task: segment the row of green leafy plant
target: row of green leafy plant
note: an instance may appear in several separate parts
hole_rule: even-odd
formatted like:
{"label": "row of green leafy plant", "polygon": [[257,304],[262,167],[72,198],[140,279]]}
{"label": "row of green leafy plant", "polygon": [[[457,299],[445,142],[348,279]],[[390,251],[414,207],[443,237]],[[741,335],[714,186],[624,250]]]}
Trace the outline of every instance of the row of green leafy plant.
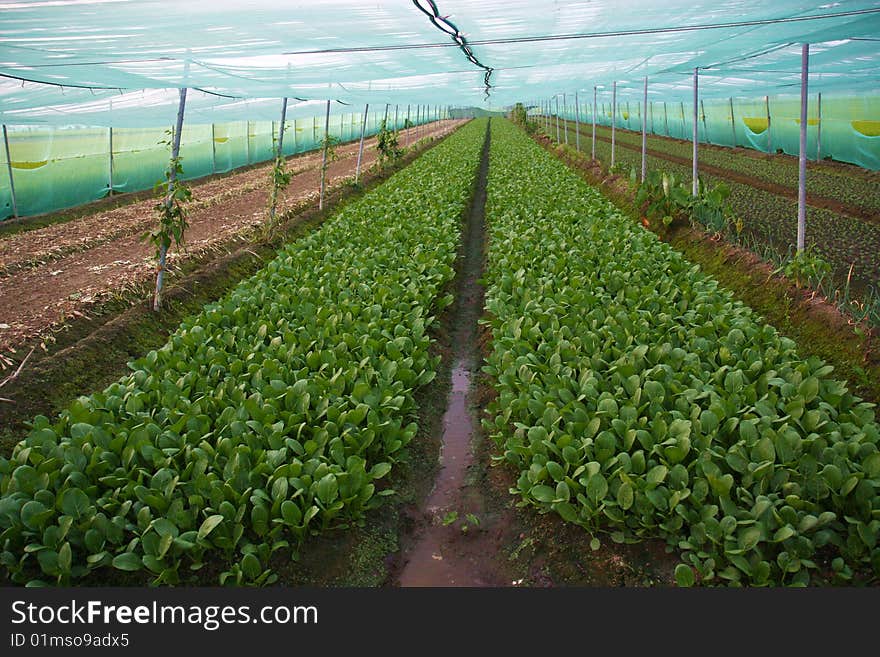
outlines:
{"label": "row of green leafy plant", "polygon": [[441,292],[451,278],[460,232],[460,218],[471,196],[485,125],[475,122],[327,221],[322,228],[282,249],[264,269],[181,325],[164,346],[131,363],[131,374],[92,396],[78,398],[55,420],[37,416],[29,434],[0,465],[0,566],[15,583],[72,584],[109,568],[132,572],[157,584],[187,583],[204,566],[224,584],[272,583],[271,558],[287,556],[311,533],[356,522],[393,492],[382,480],[416,432],[414,391],[434,378],[437,358],[429,354],[432,315],[452,301]]}
{"label": "row of green leafy plant", "polygon": [[[880,213],[880,194],[868,173],[850,167],[811,166],[808,173],[808,189],[810,193],[843,202],[859,208],[868,213]],[[796,192],[798,188],[798,158],[787,157],[763,158],[745,149],[715,148],[701,147],[699,157],[701,162],[788,188]],[[693,146],[685,141],[649,134],[646,142],[649,149],[681,158],[691,159]],[[641,133],[624,130],[616,130],[616,141],[641,148]],[[597,136],[610,140],[610,128],[597,125]],[[590,143],[582,141],[591,135],[592,125],[581,126],[581,144]],[[574,130],[574,123],[569,123],[569,129]]]}
{"label": "row of green leafy plant", "polygon": [[[841,216],[829,211],[809,207],[807,213],[807,251],[798,255],[792,247],[795,239],[797,204],[789,199],[739,183],[704,174],[700,181],[701,197],[723,196],[724,216],[715,211],[717,204],[712,200],[704,207],[705,212],[692,217],[710,231],[753,252],[758,256],[789,274],[796,283],[811,287],[828,298],[857,323],[880,326],[880,260],[873,256],[880,247],[880,230],[870,223]],[[689,168],[649,155],[647,187],[653,197],[666,179],[665,199],[657,205],[681,209],[689,204],[691,189]],[[628,176],[634,187],[638,184],[635,172],[640,168],[640,153],[617,148],[615,170]],[[597,141],[597,156],[604,162],[610,162],[610,144]],[[669,215],[656,215],[658,220]]]}
{"label": "row of green leafy plant", "polygon": [[880,450],[880,432],[872,406],[856,399],[819,358],[800,358],[794,345],[656,236],[618,212],[608,200],[509,123],[494,122],[486,213],[490,236],[486,305],[493,346],[485,367],[498,393],[483,423],[506,461],[520,472],[513,491],[522,501],[622,543],[660,536],[684,555],[675,575],[680,584],[793,585],[876,577],[880,571]]}

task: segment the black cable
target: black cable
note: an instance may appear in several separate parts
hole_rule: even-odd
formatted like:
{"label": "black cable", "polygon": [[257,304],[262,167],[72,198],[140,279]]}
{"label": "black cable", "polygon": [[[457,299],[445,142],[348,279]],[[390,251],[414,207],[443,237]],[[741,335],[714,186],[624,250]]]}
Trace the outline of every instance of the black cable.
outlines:
{"label": "black cable", "polygon": [[[465,55],[468,60],[476,66],[484,70],[485,100],[490,96],[492,68],[484,65],[477,59],[468,42],[457,26],[445,17],[440,15],[439,10],[434,0],[412,0],[413,4],[426,15],[434,26],[450,36],[453,41]],[[427,10],[422,2],[428,6]]]}

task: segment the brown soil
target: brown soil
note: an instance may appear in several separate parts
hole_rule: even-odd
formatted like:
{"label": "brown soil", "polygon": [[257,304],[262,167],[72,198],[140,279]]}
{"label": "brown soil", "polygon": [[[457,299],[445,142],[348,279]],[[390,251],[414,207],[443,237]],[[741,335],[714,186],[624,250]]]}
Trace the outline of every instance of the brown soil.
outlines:
{"label": "brown soil", "polygon": [[[0,363],[10,365],[17,347],[39,336],[50,340],[52,329],[72,317],[80,317],[88,313],[92,305],[131,289],[149,288],[155,273],[154,249],[140,236],[155,223],[154,199],[145,199],[123,207],[99,212],[71,221],[8,236],[0,241]],[[183,249],[169,251],[169,266],[172,271],[186,260],[223,250],[248,238],[265,220],[270,164],[192,185],[194,199],[188,218],[190,224]],[[321,156],[320,151],[294,157],[288,166],[293,173],[290,184],[279,197],[279,214],[317,202]],[[328,188],[343,184],[354,175],[358,146],[356,142],[337,147],[338,160],[329,165],[327,173]],[[418,128],[420,137],[438,137],[456,128],[462,121],[445,121],[440,124]],[[375,137],[365,143],[361,169],[367,170],[376,161]],[[404,134],[400,139],[415,139]]]}
{"label": "brown soil", "polygon": [[[701,171],[797,201],[798,197],[797,190],[775,183],[725,168],[707,164],[701,162],[699,166]],[[807,197],[807,204],[816,208],[829,210],[835,213],[870,222],[880,223],[880,215],[858,206],[808,192]],[[692,163],[691,159],[673,155],[662,151],[648,148],[647,153],[652,156],[689,167]],[[617,146],[641,153],[641,148],[636,145],[617,141]],[[609,143],[611,139],[604,136],[597,135],[597,139]],[[709,147],[701,143],[700,148]]]}

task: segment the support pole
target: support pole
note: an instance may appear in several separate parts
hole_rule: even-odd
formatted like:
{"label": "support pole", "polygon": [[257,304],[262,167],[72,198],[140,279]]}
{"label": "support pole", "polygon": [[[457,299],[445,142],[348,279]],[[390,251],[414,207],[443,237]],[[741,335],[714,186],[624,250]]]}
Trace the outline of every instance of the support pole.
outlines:
{"label": "support pole", "polygon": [[323,144],[322,164],[319,203],[319,210],[323,209],[323,205],[325,190],[327,159],[330,106],[330,101],[329,98],[326,102],[325,125]]}
{"label": "support pole", "polygon": [[594,86],[593,110],[592,123],[592,137],[591,156],[591,160],[595,160],[596,156],[596,136],[597,114],[597,86]]}
{"label": "support pole", "polygon": [[612,105],[611,128],[611,151],[610,168],[613,168],[615,164],[616,126],[616,81],[614,81],[612,87]]}
{"label": "support pole", "polygon": [[817,118],[817,148],[816,161],[819,162],[821,161],[821,126],[822,122],[821,107],[821,92],[818,93]]}
{"label": "support pole", "polygon": [[2,128],[5,151],[7,162],[7,166],[13,213],[13,218],[18,218],[17,204],[15,191],[13,169],[11,161],[10,151],[8,139],[7,127],[4,123]]}
{"label": "support pole", "polygon": [[578,95],[576,91],[575,96],[575,113],[576,135],[576,152],[580,152],[580,138],[579,126],[580,122],[579,117],[579,112]]}
{"label": "support pole", "polygon": [[410,115],[410,103],[407,106],[406,120],[405,143],[405,147],[409,146],[411,126]]}
{"label": "support pole", "polygon": [[646,75],[644,79],[643,106],[642,116],[641,117],[642,121],[641,168],[641,181],[644,182],[646,178],[647,154],[647,109],[648,87],[648,79]]}
{"label": "support pole", "polygon": [[669,134],[668,119],[667,102],[665,101],[663,102],[664,112],[664,118],[665,134],[668,138]]}
{"label": "support pole", "polygon": [[397,130],[399,126],[398,122],[399,114],[399,105],[397,104],[395,105],[394,124],[394,131],[396,131]]}
{"label": "support pole", "polygon": [[[173,134],[171,158],[174,162],[179,156],[181,139],[184,116],[187,88],[181,88],[179,92],[179,105],[175,129]],[[161,307],[161,298],[167,255],[167,246],[163,243],[160,247],[159,262],[153,304],[153,311],[159,311]],[[172,166],[169,173],[169,185],[165,200],[166,207],[171,205],[176,181],[176,167]]]}
{"label": "support pole", "polygon": [[216,174],[216,146],[215,129],[215,125],[213,122],[211,125],[211,133],[212,155],[212,174]]}
{"label": "support pole", "polygon": [[555,110],[556,118],[555,116],[556,130],[556,140],[558,145],[560,142],[560,136],[559,113],[559,99],[558,94],[555,98],[556,103],[555,104]]}
{"label": "support pole", "polygon": [[732,139],[733,139],[732,143],[732,147],[735,148],[736,146],[736,139],[735,120],[733,102],[732,97],[729,98],[729,103],[731,118]]}
{"label": "support pole", "polygon": [[699,189],[698,172],[698,105],[699,101],[698,94],[698,68],[695,68],[693,79],[693,130],[692,177],[692,195],[697,198]]}
{"label": "support pole", "polygon": [[355,184],[357,184],[359,179],[359,174],[362,158],[364,143],[367,120],[369,108],[369,103],[367,103],[365,107],[359,144],[359,147],[356,165]]}
{"label": "support pole", "polygon": [[108,196],[112,196],[113,192],[114,183],[113,176],[113,170],[114,160],[113,153],[114,149],[113,142],[113,129],[111,125],[109,128],[109,191]]}
{"label": "support pole", "polygon": [[[276,154],[276,162],[283,162],[283,144],[284,130],[288,100],[285,96],[282,102],[281,119]],[[275,186],[274,173],[273,174],[272,188],[271,195],[271,205],[269,210],[270,222],[274,222],[276,214],[277,190]]]}
{"label": "support pole", "polygon": [[767,123],[767,147],[768,153],[772,154],[771,122],[771,117],[769,103],[769,95],[765,95],[765,103]]}
{"label": "support pole", "polygon": [[806,190],[806,175],[807,123],[808,85],[809,44],[804,43],[802,47],[801,88],[800,129],[799,158],[798,207],[797,242],[796,248],[799,253],[803,251],[805,247]]}

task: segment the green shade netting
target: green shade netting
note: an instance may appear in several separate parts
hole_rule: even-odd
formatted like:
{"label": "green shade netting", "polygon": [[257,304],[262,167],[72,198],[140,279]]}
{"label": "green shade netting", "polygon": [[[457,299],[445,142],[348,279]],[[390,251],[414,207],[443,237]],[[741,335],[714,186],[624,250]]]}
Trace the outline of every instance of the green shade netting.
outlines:
{"label": "green shade netting", "polygon": [[[880,2],[845,1],[731,0],[724,2],[661,0],[546,2],[518,0],[403,0],[391,1],[321,0],[316,2],[133,0],[0,0],[0,121],[10,126],[95,126],[148,130],[129,137],[120,132],[114,187],[130,189],[157,179],[154,163],[163,158],[154,135],[174,122],[178,88],[189,88],[184,149],[188,176],[262,159],[271,147],[271,128],[262,128],[248,141],[227,125],[248,121],[254,126],[279,121],[280,97],[291,97],[290,118],[307,121],[322,114],[323,100],[334,100],[332,115],[359,117],[365,105],[431,106],[435,115],[449,105],[500,109],[519,101],[534,103],[562,93],[589,96],[595,86],[608,106],[612,81],[617,83],[619,99],[639,104],[644,76],[649,78],[648,115],[654,118],[654,131],[689,138],[692,69],[700,67],[700,97],[706,109],[700,139],[796,153],[797,98],[800,88],[800,43],[810,43],[810,102],[823,93],[822,154],[875,169],[880,161],[877,102],[880,89]],[[62,207],[102,193],[109,183],[109,157],[102,132],[25,133],[13,129],[12,161],[50,165],[20,169],[20,214]],[[229,140],[209,155],[210,125],[230,133]],[[761,130],[763,96],[771,97],[771,130]],[[8,206],[8,180],[0,188],[0,208]],[[657,128],[658,107],[664,103],[670,116]],[[145,162],[146,173],[135,172],[131,163]],[[684,102],[685,121],[673,110]],[[49,181],[58,189],[38,191]]]}

